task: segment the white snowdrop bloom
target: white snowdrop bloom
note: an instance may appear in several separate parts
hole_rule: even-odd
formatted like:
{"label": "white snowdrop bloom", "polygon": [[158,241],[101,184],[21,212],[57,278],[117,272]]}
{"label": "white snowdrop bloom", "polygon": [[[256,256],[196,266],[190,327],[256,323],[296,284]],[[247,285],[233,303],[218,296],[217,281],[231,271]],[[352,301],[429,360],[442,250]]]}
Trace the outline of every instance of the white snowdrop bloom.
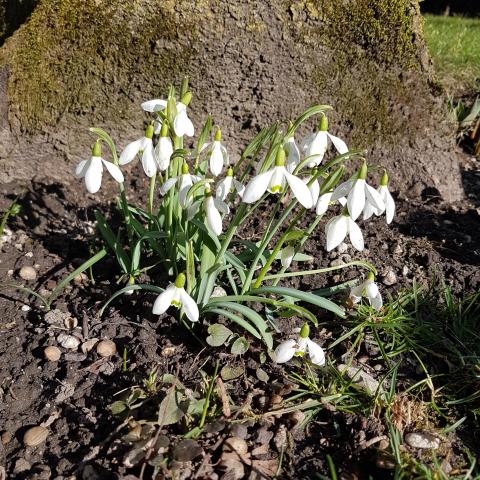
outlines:
{"label": "white snowdrop bloom", "polygon": [[295,250],[293,246],[292,245],[288,245],[288,246],[282,249],[281,252],[281,263],[283,267],[288,268],[289,268],[293,260],[295,254]]}
{"label": "white snowdrop bloom", "polygon": [[283,148],[285,149],[287,156],[286,163],[286,167],[289,173],[293,173],[295,169],[300,163],[300,152],[293,135],[288,138],[284,144]]}
{"label": "white snowdrop bloom", "polygon": [[164,123],[161,128],[160,133],[160,137],[154,151],[158,167],[160,171],[166,171],[170,164],[170,159],[173,152],[173,147],[172,142],[168,134],[168,127],[166,123]]}
{"label": "white snowdrop bloom", "polygon": [[337,186],[332,194],[331,201],[339,200],[343,197],[347,197],[347,208],[350,215],[353,220],[357,219],[367,205],[371,206],[376,211],[384,211],[385,207],[384,203],[379,193],[372,187],[366,183],[367,169],[366,161],[364,162],[358,174],[356,179],[351,179]]}
{"label": "white snowdrop bloom", "polygon": [[182,208],[187,208],[191,201],[190,199],[187,203],[187,195],[190,188],[193,184],[198,182],[201,178],[195,175],[191,175],[189,172],[188,164],[184,163],[182,166],[182,174],[177,177],[172,177],[165,181],[162,185],[159,190],[160,195],[164,196],[175,184],[178,184],[178,200]]}
{"label": "white snowdrop bloom", "polygon": [[242,198],[245,187],[239,181],[234,178],[233,167],[228,167],[226,177],[221,180],[218,184],[216,190],[216,197],[224,201],[231,192],[236,191]]}
{"label": "white snowdrop bloom", "polygon": [[119,167],[112,163],[105,160],[101,157],[101,145],[99,141],[97,141],[92,148],[92,155],[90,159],[80,161],[75,170],[75,174],[77,178],[84,178],[85,183],[88,193],[97,193],[101,186],[104,165],[113,178],[120,183],[124,182],[124,177]]}
{"label": "white snowdrop bloom", "polygon": [[364,220],[368,219],[374,214],[378,216],[385,212],[386,214],[386,223],[389,224],[392,222],[395,212],[395,203],[393,198],[389,191],[388,186],[388,175],[386,171],[385,171],[380,181],[380,185],[377,191],[383,201],[384,209],[382,210],[375,209],[370,203],[367,203],[363,211],[363,216]]}
{"label": "white snowdrop bloom", "polygon": [[359,303],[362,297],[367,298],[370,304],[374,309],[378,311],[382,308],[383,304],[383,300],[378,287],[375,281],[374,273],[370,272],[367,277],[367,279],[351,290],[350,294],[350,298],[354,304]]}
{"label": "white snowdrop bloom", "polygon": [[160,315],[166,312],[170,306],[174,306],[178,308],[182,307],[188,319],[193,322],[197,322],[199,319],[199,310],[197,305],[190,295],[186,292],[184,288],[186,281],[186,276],[182,273],[177,276],[177,277],[174,283],[170,284],[157,298],[154,303],[152,311],[154,315]]}
{"label": "white snowdrop bloom", "polygon": [[322,348],[317,344],[308,338],[309,336],[309,328],[307,324],[304,324],[300,332],[298,339],[290,339],[283,342],[274,350],[273,358],[276,363],[284,363],[289,361],[295,356],[304,356],[306,352],[309,356],[312,363],[321,366],[325,366],[325,354]]}
{"label": "white snowdrop bloom", "polygon": [[299,178],[289,173],[285,166],[285,151],[281,147],[278,151],[274,167],[268,171],[255,176],[248,184],[245,189],[242,199],[244,203],[253,203],[260,199],[267,189],[271,193],[278,194],[284,192],[288,184],[294,195],[301,205],[308,209],[313,206],[312,196],[306,183]]}
{"label": "white snowdrop bloom", "polygon": [[191,100],[192,96],[191,92],[187,92],[182,98],[176,105],[177,112],[174,119],[173,125],[175,133],[179,138],[185,135],[191,137],[194,135],[194,127],[192,122],[189,118],[187,114],[187,107]]}
{"label": "white snowdrop bloom", "polygon": [[327,239],[327,251],[330,251],[342,243],[347,235],[348,234],[351,242],[355,249],[361,252],[364,248],[364,241],[362,233],[358,226],[346,212],[345,212],[340,215],[334,217],[328,221],[325,227],[325,231]]}
{"label": "white snowdrop bloom", "polygon": [[205,197],[203,201],[203,205],[206,218],[206,222],[209,229],[212,230],[215,235],[219,236],[222,232],[222,218],[220,212],[224,214],[229,214],[229,209],[228,205],[218,198],[214,198],[208,185],[205,189]]}
{"label": "white snowdrop bloom", "polygon": [[141,161],[145,174],[149,177],[153,177],[157,171],[157,166],[154,155],[154,149],[152,140],[154,132],[154,128],[153,125],[149,125],[146,130],[145,136],[127,145],[120,156],[119,163],[121,165],[125,165],[131,162],[138,154],[142,154]]}
{"label": "white snowdrop bloom", "polygon": [[153,113],[164,110],[167,106],[167,100],[159,99],[151,99],[153,100],[146,101],[141,104],[141,108],[145,111],[148,112]]}
{"label": "white snowdrop bloom", "polygon": [[[223,170],[224,166],[228,166],[229,162],[229,156],[226,148],[222,145],[221,140],[221,130],[217,129],[214,140],[210,147],[211,149],[209,161],[209,169],[213,176],[219,176],[222,170]],[[210,145],[208,144],[204,146],[204,148]]]}
{"label": "white snowdrop bloom", "polygon": [[333,193],[332,191],[330,192],[324,193],[323,195],[319,196],[316,206],[316,213],[317,215],[321,215],[325,214],[328,209],[331,199]]}
{"label": "white snowdrop bloom", "polygon": [[328,118],[323,114],[320,120],[319,131],[312,134],[305,138],[301,144],[301,148],[304,154],[305,158],[312,157],[307,165],[310,168],[317,166],[321,163],[328,147],[328,138],[332,142],[339,154],[344,154],[348,152],[348,148],[344,141],[328,132]]}
{"label": "white snowdrop bloom", "polygon": [[313,203],[312,207],[316,205],[318,201],[320,193],[320,185],[317,179],[316,179],[312,181],[314,182],[310,183],[313,175],[317,174],[316,173],[316,169],[312,171],[312,176],[311,176],[307,177],[306,182],[309,188],[312,198]]}

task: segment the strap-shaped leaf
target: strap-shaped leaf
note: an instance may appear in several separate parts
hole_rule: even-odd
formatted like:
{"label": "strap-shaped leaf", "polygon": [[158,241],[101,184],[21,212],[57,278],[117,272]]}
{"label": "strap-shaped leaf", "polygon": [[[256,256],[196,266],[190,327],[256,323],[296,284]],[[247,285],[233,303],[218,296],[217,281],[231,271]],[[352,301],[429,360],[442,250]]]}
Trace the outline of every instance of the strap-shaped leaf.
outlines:
{"label": "strap-shaped leaf", "polygon": [[236,271],[243,285],[244,281],[245,283],[246,276],[245,274],[246,268],[245,264],[236,256],[234,255],[230,252],[226,252],[225,257],[228,263],[230,263],[232,266]]}
{"label": "strap-shaped leaf", "polygon": [[345,315],[344,310],[332,301],[308,292],[303,292],[293,288],[270,286],[265,286],[251,291],[251,293],[257,293],[281,295],[287,297],[295,298],[295,299],[315,305],[332,312],[344,319]]}
{"label": "strap-shaped leaf", "polygon": [[203,313],[213,313],[225,316],[233,322],[237,324],[257,338],[260,339],[262,338],[261,334],[249,323],[242,318],[235,314],[227,310],[220,308],[207,308]]}

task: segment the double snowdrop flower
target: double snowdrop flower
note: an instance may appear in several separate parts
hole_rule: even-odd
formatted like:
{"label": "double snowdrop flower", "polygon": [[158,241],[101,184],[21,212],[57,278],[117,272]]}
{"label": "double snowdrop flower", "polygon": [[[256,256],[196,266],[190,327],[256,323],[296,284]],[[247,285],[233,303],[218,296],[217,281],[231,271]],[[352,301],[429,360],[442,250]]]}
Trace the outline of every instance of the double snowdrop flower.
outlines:
{"label": "double snowdrop flower", "polygon": [[242,198],[245,188],[239,181],[234,178],[233,168],[229,167],[226,174],[225,178],[220,181],[217,186],[216,191],[216,197],[224,201],[231,192],[236,191]]}
{"label": "double snowdrop flower", "polygon": [[370,304],[375,310],[379,311],[383,305],[383,301],[378,287],[375,281],[374,273],[370,272],[367,277],[367,279],[357,286],[352,289],[350,293],[350,298],[354,304],[359,303],[362,297],[367,298]]}
{"label": "double snowdrop flower", "polygon": [[389,224],[392,222],[395,212],[395,203],[393,198],[389,191],[388,186],[388,175],[386,171],[385,171],[382,176],[380,181],[380,185],[377,191],[381,198],[384,206],[383,210],[377,209],[369,203],[366,204],[363,212],[363,216],[364,220],[368,219],[374,214],[377,216],[381,215],[384,211],[386,214],[386,223]]}
{"label": "double snowdrop flower", "polygon": [[300,331],[298,339],[290,339],[283,342],[278,346],[274,352],[273,356],[275,363],[284,363],[289,361],[295,356],[304,356],[306,352],[309,356],[312,363],[319,366],[325,366],[325,354],[322,348],[316,343],[309,339],[309,328],[307,324],[304,324]]}
{"label": "double snowdrop flower", "polygon": [[[226,148],[222,145],[221,140],[221,130],[217,129],[214,139],[213,143],[211,145],[211,151],[209,161],[209,169],[213,176],[219,176],[224,167],[229,164],[229,156]],[[203,149],[207,148],[211,144],[206,144]]]}
{"label": "double snowdrop flower", "polygon": [[104,165],[110,174],[117,182],[121,183],[124,181],[124,177],[120,169],[114,164],[105,160],[101,156],[101,146],[100,141],[97,141],[92,148],[92,155],[90,159],[80,161],[75,170],[75,174],[77,178],[84,178],[85,183],[88,193],[96,193],[100,189],[102,180],[103,170]]}
{"label": "double snowdrop flower", "polygon": [[160,171],[166,171],[170,164],[171,155],[173,154],[173,147],[172,142],[168,134],[168,127],[165,121],[161,126],[160,137],[154,151],[158,167]]}
{"label": "double snowdrop flower", "polygon": [[326,223],[325,230],[327,241],[327,251],[331,251],[343,242],[348,233],[351,242],[355,249],[361,252],[364,248],[364,241],[362,233],[360,229],[347,212],[345,208],[341,215],[332,218]]}
{"label": "double snowdrop flower", "polygon": [[174,283],[170,284],[157,298],[154,303],[152,311],[154,315],[160,315],[166,312],[170,306],[174,305],[177,309],[182,307],[188,319],[193,322],[197,322],[199,319],[199,310],[197,305],[190,295],[186,292],[184,288],[186,281],[186,276],[182,273],[177,276],[177,277]]}
{"label": "double snowdrop flower", "polygon": [[182,208],[187,208],[191,201],[187,199],[187,195],[190,188],[193,184],[201,180],[199,176],[189,174],[189,168],[187,163],[182,164],[182,174],[177,177],[172,177],[165,181],[159,189],[160,195],[164,196],[174,185],[178,183],[178,200]]}
{"label": "double snowdrop flower", "polygon": [[339,154],[344,154],[348,152],[348,148],[344,141],[328,132],[328,119],[323,113],[320,120],[319,131],[312,134],[304,139],[301,146],[305,157],[311,157],[310,162],[306,165],[310,168],[317,166],[321,163],[328,147],[328,140],[330,139]]}
{"label": "double snowdrop flower", "polygon": [[294,195],[301,205],[307,209],[313,206],[312,196],[306,183],[299,178],[289,173],[285,166],[285,160],[286,156],[284,148],[280,148],[277,153],[274,167],[266,172],[260,174],[254,177],[248,184],[245,189],[242,199],[244,203],[253,203],[260,199],[267,189],[271,193],[278,194],[284,192],[288,184]]}
{"label": "double snowdrop flower", "polygon": [[141,154],[141,161],[145,174],[149,177],[153,177],[157,171],[157,165],[154,156],[154,149],[152,140],[154,132],[154,125],[149,125],[145,132],[145,136],[127,145],[120,156],[119,163],[121,165],[125,165],[134,160],[137,154]]}
{"label": "double snowdrop flower", "polygon": [[346,205],[352,220],[356,220],[362,212],[366,206],[373,209],[373,211],[379,211],[383,212],[385,209],[385,205],[380,194],[372,187],[366,183],[367,171],[367,164],[364,162],[358,173],[357,178],[346,181],[336,187],[331,198],[332,201],[340,200],[343,196],[347,198]]}

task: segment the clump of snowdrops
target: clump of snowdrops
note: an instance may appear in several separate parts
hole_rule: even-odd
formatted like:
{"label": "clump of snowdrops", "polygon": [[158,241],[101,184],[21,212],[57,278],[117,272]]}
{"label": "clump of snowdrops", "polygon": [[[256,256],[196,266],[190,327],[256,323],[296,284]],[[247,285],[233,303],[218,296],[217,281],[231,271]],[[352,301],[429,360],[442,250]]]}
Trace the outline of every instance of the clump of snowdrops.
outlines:
{"label": "clump of snowdrops", "polygon": [[[252,340],[263,341],[275,361],[281,363],[302,355],[318,365],[325,364],[325,355],[321,347],[310,339],[310,325],[317,326],[316,309],[325,309],[342,318],[345,309],[326,297],[337,287],[313,292],[303,291],[280,284],[295,276],[326,274],[337,269],[356,266],[366,270],[366,275],[350,292],[350,300],[355,304],[364,298],[377,310],[382,307],[382,298],[375,280],[375,268],[366,262],[353,261],[344,265],[308,271],[300,263],[311,258],[302,253],[303,244],[322,222],[326,233],[326,251],[332,251],[348,238],[355,250],[363,251],[364,241],[358,221],[385,214],[387,223],[392,222],[395,206],[388,189],[388,175],[381,171],[377,189],[368,183],[369,166],[362,151],[350,151],[344,141],[329,132],[327,116],[332,107],[314,104],[288,125],[275,124],[260,131],[235,160],[229,154],[229,139],[222,136],[221,126],[214,126],[210,115],[198,133],[188,115],[192,94],[185,79],[178,95],[171,86],[166,99],[148,100],[140,105],[151,118],[144,132],[134,136],[118,157],[114,142],[104,130],[91,128],[97,139],[93,146],[91,158],[80,162],[76,169],[76,176],[83,179],[90,194],[100,191],[104,169],[119,183],[118,205],[124,224],[116,230],[108,224],[101,212],[96,212],[98,230],[106,245],[116,257],[126,286],[113,295],[104,307],[120,294],[130,294],[140,289],[158,293],[153,305],[153,314],[158,315],[177,309],[179,321],[192,330],[202,330],[201,324],[208,326],[207,343],[213,346],[230,345],[232,353],[244,354]],[[145,205],[132,205],[127,202],[122,167],[137,160],[150,182]],[[273,333],[278,331],[276,320],[280,316],[295,316],[303,323],[297,338],[283,340],[274,351]],[[268,218],[257,242],[237,237],[237,230],[261,209],[268,209]],[[308,121],[314,131],[298,145],[295,138],[298,128]],[[152,278],[158,278],[157,284],[138,284],[137,278],[147,270]],[[355,173],[346,179],[345,166],[348,161],[357,167]],[[102,158],[106,146],[111,160]],[[262,310],[252,308],[253,304],[262,305]],[[96,254],[94,262],[104,256]],[[217,323],[221,316],[227,322]]]}

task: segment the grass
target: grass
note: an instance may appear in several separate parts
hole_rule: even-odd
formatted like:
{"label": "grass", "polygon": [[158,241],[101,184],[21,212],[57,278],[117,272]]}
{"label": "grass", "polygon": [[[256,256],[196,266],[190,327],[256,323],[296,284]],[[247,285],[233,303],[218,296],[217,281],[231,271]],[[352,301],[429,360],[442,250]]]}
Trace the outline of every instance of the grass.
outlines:
{"label": "grass", "polygon": [[480,19],[456,17],[425,15],[424,31],[427,44],[439,79],[446,88],[453,94],[474,89],[480,87]]}

